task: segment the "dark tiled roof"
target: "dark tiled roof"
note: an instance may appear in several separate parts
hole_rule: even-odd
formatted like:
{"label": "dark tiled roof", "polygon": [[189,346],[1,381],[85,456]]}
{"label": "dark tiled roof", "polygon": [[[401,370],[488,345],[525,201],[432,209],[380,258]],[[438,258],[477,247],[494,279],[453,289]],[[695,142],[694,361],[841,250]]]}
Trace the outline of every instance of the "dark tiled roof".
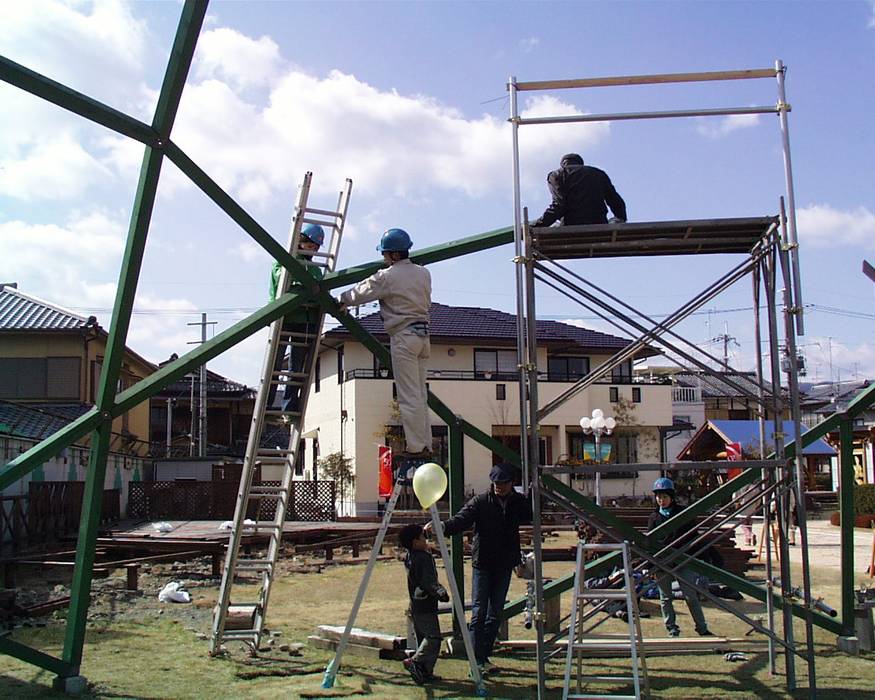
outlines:
{"label": "dark tiled roof", "polygon": [[[680,372],[674,375],[675,382],[678,386],[693,387],[701,386],[702,398],[746,397],[737,388],[728,384],[726,380],[731,381],[745,389],[755,396],[759,394],[756,382],[756,375],[752,372],[723,372],[712,374]],[[765,392],[771,392],[772,388],[770,382],[764,381]]]}
{"label": "dark tiled roof", "polygon": [[809,384],[803,385],[804,394],[802,398],[802,404],[817,413],[827,415],[837,412],[845,411],[852,400],[861,392],[871,385],[871,380],[854,380],[845,382]]}
{"label": "dark tiled roof", "polygon": [[87,319],[63,308],[28,295],[12,287],[4,286],[0,288],[0,330],[37,330],[41,331],[64,330],[73,330],[85,327],[89,323]]}
{"label": "dark tiled roof", "polygon": [[[430,333],[433,338],[458,339],[467,339],[487,342],[491,340],[516,344],[516,316],[505,312],[484,308],[451,306],[433,303],[430,310]],[[556,321],[542,320],[537,322],[538,341],[543,344],[558,345],[571,345],[581,348],[614,351],[626,347],[630,340]],[[373,335],[386,335],[379,313],[373,313],[358,319],[362,326]],[[343,326],[330,330],[326,335],[330,337],[348,337],[349,333]]]}
{"label": "dark tiled roof", "polygon": [[79,403],[61,404],[41,404],[37,407],[5,401],[0,401],[0,434],[39,440],[49,436],[90,410],[91,406]]}

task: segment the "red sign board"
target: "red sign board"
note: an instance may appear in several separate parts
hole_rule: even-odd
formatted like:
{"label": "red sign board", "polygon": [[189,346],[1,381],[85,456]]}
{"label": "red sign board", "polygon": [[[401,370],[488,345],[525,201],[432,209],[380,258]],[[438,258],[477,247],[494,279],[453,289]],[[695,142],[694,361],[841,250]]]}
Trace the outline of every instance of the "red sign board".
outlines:
{"label": "red sign board", "polygon": [[379,480],[378,485],[379,493],[379,497],[390,497],[392,493],[393,482],[392,465],[392,451],[390,447],[382,445],[379,448]]}
{"label": "red sign board", "polygon": [[[741,461],[743,457],[742,452],[741,444],[737,442],[733,443],[727,443],[726,448],[727,461]],[[728,479],[732,479],[741,474],[742,470],[741,468],[732,468],[728,469]]]}

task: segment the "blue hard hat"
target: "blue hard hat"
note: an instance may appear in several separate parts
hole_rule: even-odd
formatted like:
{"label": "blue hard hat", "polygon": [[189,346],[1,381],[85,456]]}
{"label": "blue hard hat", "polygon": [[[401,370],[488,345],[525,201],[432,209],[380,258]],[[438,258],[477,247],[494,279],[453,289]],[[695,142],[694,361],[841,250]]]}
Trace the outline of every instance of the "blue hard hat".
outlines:
{"label": "blue hard hat", "polygon": [[407,232],[402,229],[396,228],[391,228],[384,232],[378,245],[376,250],[380,252],[399,252],[408,251],[412,246],[412,241]]}
{"label": "blue hard hat", "polygon": [[652,490],[655,492],[664,492],[668,491],[673,492],[675,491],[675,486],[673,482],[670,478],[664,477],[660,477],[654,482]]}
{"label": "blue hard hat", "polygon": [[302,228],[301,233],[302,236],[315,243],[320,246],[323,244],[325,236],[323,228],[317,224],[308,224]]}
{"label": "blue hard hat", "polygon": [[492,482],[512,482],[515,478],[517,470],[514,466],[508,463],[499,463],[492,467],[489,477]]}

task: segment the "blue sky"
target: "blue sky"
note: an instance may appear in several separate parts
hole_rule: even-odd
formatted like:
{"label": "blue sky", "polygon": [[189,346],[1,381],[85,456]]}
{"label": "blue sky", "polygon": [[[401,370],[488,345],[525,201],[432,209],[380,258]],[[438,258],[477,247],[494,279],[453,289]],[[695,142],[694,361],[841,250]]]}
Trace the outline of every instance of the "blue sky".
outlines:
{"label": "blue sky", "polygon": [[[875,198],[873,194],[875,3],[861,2],[390,2],[212,2],[173,134],[177,143],[284,243],[298,183],[305,170],[314,170],[314,204],[329,207],[346,176],[355,182],[340,267],[374,259],[374,242],[384,228],[403,226],[421,248],[512,223],[511,156],[505,83],[509,75],[525,80],[771,67],[779,57],[788,67],[787,84],[801,249],[807,333],[801,340],[812,380],[832,377],[875,376],[875,287],[859,272],[864,257],[875,263]],[[0,97],[0,281],[18,281],[22,290],[99,318],[107,327],[142,147],[3,84]],[[784,181],[777,116],[757,118],[664,120],[524,128],[521,132],[523,202],[538,214],[549,201],[544,176],[570,150],[609,172],[634,222],[774,214]],[[167,162],[162,179],[128,344],[154,362],[186,351],[197,330],[186,326],[206,310],[220,331],[264,302],[270,260]],[[181,7],[175,2],[32,2],[0,4],[0,54],[149,122]],[[523,95],[522,109],[531,114],[566,114],[775,104],[775,82],[762,80],[675,86],[611,88]],[[574,262],[573,268],[649,314],[668,313],[732,265],[731,258],[699,257]],[[433,266],[435,301],[514,310],[512,249],[505,248]],[[749,285],[742,283],[685,324],[684,335],[701,344],[728,331],[734,364],[749,369],[753,352],[751,310]],[[262,358],[261,335],[212,362],[212,369],[254,384]],[[538,314],[606,330],[603,324],[550,289],[539,290]]]}

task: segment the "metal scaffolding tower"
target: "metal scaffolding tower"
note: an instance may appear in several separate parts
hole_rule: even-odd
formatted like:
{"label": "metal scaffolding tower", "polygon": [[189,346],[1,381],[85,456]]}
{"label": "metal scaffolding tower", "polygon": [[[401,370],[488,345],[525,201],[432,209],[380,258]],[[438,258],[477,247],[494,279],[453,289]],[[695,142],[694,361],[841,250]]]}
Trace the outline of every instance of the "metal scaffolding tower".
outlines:
{"label": "metal scaffolding tower", "polygon": [[[779,531],[782,635],[774,631],[771,559],[767,563],[767,628],[700,588],[700,592],[768,636],[772,669],[776,644],[785,650],[786,684],[790,690],[796,688],[795,656],[807,661],[809,693],[816,694],[811,595],[801,449],[788,450],[781,416],[788,409],[794,425],[793,446],[801,445],[796,335],[804,333],[794,197],[783,64],[779,61],[768,69],[525,82],[509,79],[513,158],[514,229],[517,294],[521,453],[523,473],[537,507],[543,498],[571,512],[615,542],[629,541],[633,555],[650,569],[667,573],[687,567],[719,579],[719,571],[693,558],[705,538],[741,512],[763,507],[767,521],[772,517],[773,503]],[[616,470],[658,471],[665,473],[679,468],[716,469],[727,463],[624,465],[554,468],[539,464],[539,425],[550,413],[652,342],[658,342],[677,363],[709,375],[721,371],[722,380],[739,391],[759,408],[761,460],[733,463],[745,470],[722,495],[727,502],[705,518],[706,533],[683,545],[676,541],[656,552],[649,540],[588,499],[555,479],[555,474]],[[771,217],[531,228],[520,198],[519,128],[527,125],[735,115],[777,114],[782,140],[787,211]],[[524,118],[518,111],[518,92],[600,87],[758,79],[777,79],[778,100],[774,106],[765,106]],[[654,320],[559,261],[569,259],[702,254],[739,254],[745,259],[666,318]],[[536,280],[574,301],[636,340],[547,404],[539,405],[536,321]],[[765,322],[770,361],[770,384],[764,380],[762,346],[756,342],[757,362],[756,392],[743,385],[725,362],[685,339],[674,327],[721,292],[748,276],[752,277],[757,341],[761,332],[760,293],[764,292],[767,317]],[[787,547],[792,502],[797,510],[801,537],[805,632],[805,646],[794,643],[790,598],[792,589]],[[545,696],[544,589],[541,568],[541,526],[536,512],[534,534],[539,699]],[[669,534],[718,501],[709,496],[658,528],[661,534]],[[769,419],[775,421],[775,450],[765,459],[764,424]],[[782,373],[786,377],[787,389],[782,391]]]}

